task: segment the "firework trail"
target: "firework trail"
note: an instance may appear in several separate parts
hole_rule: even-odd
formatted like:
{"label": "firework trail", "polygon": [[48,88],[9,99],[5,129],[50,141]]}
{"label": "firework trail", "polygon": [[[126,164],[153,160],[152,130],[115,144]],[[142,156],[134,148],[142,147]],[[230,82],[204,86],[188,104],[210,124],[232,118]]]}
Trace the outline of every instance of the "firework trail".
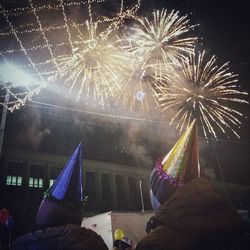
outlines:
{"label": "firework trail", "polygon": [[206,138],[211,133],[216,139],[218,131],[225,133],[225,134],[230,131],[239,138],[239,136],[236,130],[241,124],[240,117],[244,116],[241,112],[237,111],[238,103],[249,103],[244,99],[247,94],[248,93],[238,90],[237,75],[229,71],[228,63],[226,63],[221,66],[217,66],[215,56],[212,56],[209,60],[205,61],[205,50],[203,52],[191,55],[184,60],[182,60],[181,66],[177,69],[175,74],[171,78],[171,86],[160,86],[155,93],[158,99],[161,110],[164,111],[174,107],[176,111],[170,123],[176,122],[177,124],[176,128],[179,128],[181,132],[184,127],[188,126],[193,119],[196,119],[200,124]]}

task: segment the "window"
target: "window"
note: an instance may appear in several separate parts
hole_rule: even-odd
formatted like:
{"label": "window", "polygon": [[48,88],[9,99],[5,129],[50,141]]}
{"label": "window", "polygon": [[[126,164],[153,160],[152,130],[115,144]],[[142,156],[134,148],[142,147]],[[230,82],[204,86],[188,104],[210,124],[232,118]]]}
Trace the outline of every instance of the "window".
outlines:
{"label": "window", "polygon": [[43,179],[41,178],[36,178],[30,177],[29,180],[29,187],[42,188],[43,186]]}
{"label": "window", "polygon": [[22,177],[20,176],[14,176],[8,175],[6,179],[6,185],[11,186],[21,186],[22,184]]}
{"label": "window", "polygon": [[31,165],[31,168],[29,182],[29,187],[36,188],[43,188],[43,182],[44,170],[44,166],[38,165]]}
{"label": "window", "polygon": [[22,176],[25,170],[25,166],[24,162],[13,161],[9,161],[8,164],[7,174],[6,179],[6,185],[9,186],[22,186],[23,177]]}
{"label": "window", "polygon": [[50,187],[54,184],[55,180],[54,179],[50,179],[49,182],[49,187]]}

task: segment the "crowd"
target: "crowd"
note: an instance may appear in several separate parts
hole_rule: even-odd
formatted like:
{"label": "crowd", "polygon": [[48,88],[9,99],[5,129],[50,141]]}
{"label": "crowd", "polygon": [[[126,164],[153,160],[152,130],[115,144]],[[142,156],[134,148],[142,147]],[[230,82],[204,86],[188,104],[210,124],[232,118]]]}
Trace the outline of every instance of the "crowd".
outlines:
{"label": "crowd", "polygon": [[[225,250],[246,250],[250,249],[250,229],[249,221],[244,221],[240,215],[220,194],[212,181],[204,178],[193,178],[174,191],[172,190],[170,196],[165,196],[160,192],[156,192],[157,186],[152,189],[152,205],[155,209],[155,213],[145,226],[145,237],[136,242],[128,238],[122,229],[117,229],[114,234],[113,250]],[[11,229],[14,224],[14,220],[9,214],[7,208],[0,211],[1,238],[0,247],[1,250],[13,249],[18,250],[57,250],[55,249],[109,250],[102,237],[92,230],[80,226],[82,218],[81,211],[84,200],[82,189],[83,191],[80,145],[79,145],[55,182],[52,186],[45,194],[38,211],[36,219],[37,225],[37,229],[30,233],[17,238],[12,244],[11,239]],[[160,183],[159,187],[165,185],[161,178],[154,173],[154,183]],[[157,199],[160,194],[161,199]]]}

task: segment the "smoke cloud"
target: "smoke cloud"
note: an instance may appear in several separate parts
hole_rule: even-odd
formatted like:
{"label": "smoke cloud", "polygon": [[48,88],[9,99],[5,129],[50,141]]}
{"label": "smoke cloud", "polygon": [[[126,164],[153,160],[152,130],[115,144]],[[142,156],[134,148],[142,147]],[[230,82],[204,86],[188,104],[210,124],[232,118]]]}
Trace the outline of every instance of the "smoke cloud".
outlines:
{"label": "smoke cloud", "polygon": [[42,128],[41,115],[41,114],[38,110],[30,109],[29,108],[28,112],[24,112],[22,119],[24,121],[23,126],[23,128],[18,135],[17,139],[18,143],[25,145],[30,145],[34,148],[32,149],[38,150],[42,141],[45,136],[50,134],[51,132],[49,128]]}

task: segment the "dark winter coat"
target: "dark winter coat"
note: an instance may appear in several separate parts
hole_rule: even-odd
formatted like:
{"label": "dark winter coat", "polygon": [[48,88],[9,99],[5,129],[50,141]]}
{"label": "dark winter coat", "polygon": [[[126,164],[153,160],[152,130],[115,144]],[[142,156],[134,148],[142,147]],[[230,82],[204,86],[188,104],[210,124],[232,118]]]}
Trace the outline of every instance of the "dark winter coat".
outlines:
{"label": "dark winter coat", "polygon": [[138,243],[136,250],[193,250],[200,249],[204,250],[209,249],[231,249],[234,245],[238,243],[244,232],[244,224],[242,219],[235,209],[234,209],[218,195],[210,180],[201,179],[195,179],[184,185],[181,189],[177,190],[169,200],[162,205],[157,213],[151,218],[150,223],[152,231]]}
{"label": "dark winter coat", "polygon": [[68,225],[48,228],[43,230],[39,230],[21,237],[15,240],[13,244],[12,249],[17,250],[34,250],[32,249],[41,250],[62,250],[108,250],[108,248],[102,238],[98,234],[93,231],[89,229],[83,228],[77,225],[69,224]]}

